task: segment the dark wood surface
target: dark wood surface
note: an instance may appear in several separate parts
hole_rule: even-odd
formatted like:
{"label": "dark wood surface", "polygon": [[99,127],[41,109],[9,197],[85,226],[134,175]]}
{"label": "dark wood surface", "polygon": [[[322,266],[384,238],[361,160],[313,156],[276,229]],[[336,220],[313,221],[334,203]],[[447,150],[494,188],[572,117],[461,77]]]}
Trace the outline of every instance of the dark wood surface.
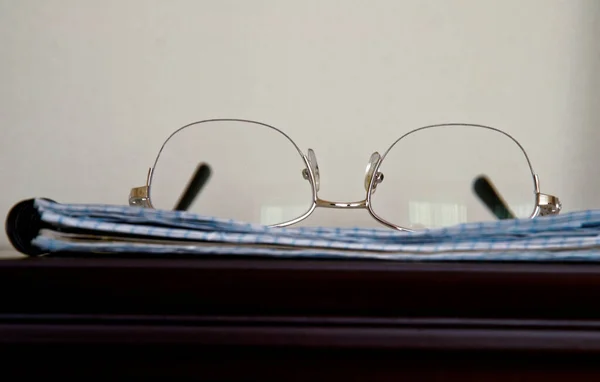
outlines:
{"label": "dark wood surface", "polygon": [[[600,380],[600,266],[583,264],[411,263],[245,259],[39,258],[0,261],[0,287],[4,294],[0,306],[0,361],[6,373],[73,375],[149,375],[167,377],[190,375],[212,380],[288,380],[343,379],[382,380],[400,377],[422,380],[525,380],[558,380],[571,379]],[[91,350],[100,350],[101,355],[91,356]],[[36,368],[25,366],[35,361]]]}

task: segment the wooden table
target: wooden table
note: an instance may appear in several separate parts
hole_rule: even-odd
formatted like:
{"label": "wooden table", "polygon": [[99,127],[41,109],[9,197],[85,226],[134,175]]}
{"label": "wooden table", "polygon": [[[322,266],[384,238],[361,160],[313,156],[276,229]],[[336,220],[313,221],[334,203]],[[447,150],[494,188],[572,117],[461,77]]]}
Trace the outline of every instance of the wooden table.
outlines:
{"label": "wooden table", "polygon": [[600,265],[568,264],[394,263],[389,262],[238,259],[51,258],[27,259],[18,258],[0,260],[0,287],[3,293],[0,309],[0,361],[4,375],[12,373],[21,377],[29,375],[112,376],[116,375],[173,377],[185,375],[212,380],[396,380],[400,377],[422,380],[561,380],[600,380]]}

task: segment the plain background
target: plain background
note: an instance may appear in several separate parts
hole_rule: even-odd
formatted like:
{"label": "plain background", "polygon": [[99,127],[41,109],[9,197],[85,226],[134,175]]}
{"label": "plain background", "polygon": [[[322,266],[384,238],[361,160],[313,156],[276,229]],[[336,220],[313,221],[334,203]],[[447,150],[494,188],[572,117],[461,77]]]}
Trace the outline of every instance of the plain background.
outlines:
{"label": "plain background", "polygon": [[[270,123],[289,133],[305,151],[309,146],[319,153],[319,162],[328,172],[322,188],[324,196],[340,200],[361,198],[363,170],[372,151],[383,150],[401,134],[425,124],[444,122],[473,122],[496,126],[512,134],[525,146],[542,181],[542,191],[561,196],[566,211],[600,207],[600,179],[597,175],[600,111],[600,0],[360,0],[234,0],[0,0],[0,118],[2,133],[0,140],[0,215],[4,216],[13,203],[39,195],[63,202],[94,202],[126,204],[130,187],[141,185],[161,143],[171,131],[193,120],[218,117],[248,118]],[[348,218],[346,212],[317,211],[310,223]],[[0,237],[0,247],[9,245]]]}

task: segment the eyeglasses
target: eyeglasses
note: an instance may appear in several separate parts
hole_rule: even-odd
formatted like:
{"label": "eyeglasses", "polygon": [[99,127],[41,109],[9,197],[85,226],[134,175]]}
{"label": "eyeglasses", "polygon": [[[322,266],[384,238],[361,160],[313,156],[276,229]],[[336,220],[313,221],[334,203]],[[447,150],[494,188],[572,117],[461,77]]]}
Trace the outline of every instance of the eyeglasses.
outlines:
{"label": "eyeglasses", "polygon": [[[368,160],[363,180],[365,199],[353,202],[330,201],[320,198],[321,174],[315,151],[308,149],[305,154],[286,133],[265,123],[240,119],[211,119],[188,124],[173,132],[162,145],[153,165],[149,170],[145,186],[133,188],[130,193],[129,205],[150,208],[189,210],[206,215],[229,218],[278,227],[289,226],[303,221],[319,207],[343,209],[366,209],[375,220],[388,227],[403,231],[451,225],[464,222],[511,218],[535,218],[539,216],[558,214],[562,207],[558,197],[540,192],[540,182],[524,149],[518,141],[502,130],[484,125],[458,123],[431,125],[412,130],[398,138],[384,153],[373,152]],[[201,191],[203,197],[195,198]]]}

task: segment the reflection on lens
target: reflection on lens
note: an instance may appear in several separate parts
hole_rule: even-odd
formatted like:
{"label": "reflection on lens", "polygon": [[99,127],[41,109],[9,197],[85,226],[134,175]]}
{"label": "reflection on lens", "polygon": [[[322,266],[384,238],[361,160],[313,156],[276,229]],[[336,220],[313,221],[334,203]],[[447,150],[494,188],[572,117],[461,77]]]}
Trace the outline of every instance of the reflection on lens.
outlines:
{"label": "reflection on lens", "polygon": [[312,204],[312,191],[309,181],[303,178],[302,173],[306,166],[297,148],[284,134],[273,128],[257,123],[241,121],[219,120],[193,124],[178,131],[167,141],[155,164],[150,190],[153,205],[160,209],[173,209],[181,200],[184,190],[195,183],[191,180],[202,162],[210,166],[210,175],[194,199],[186,196],[186,200],[193,199],[187,210],[205,215],[239,220],[269,225],[283,223],[301,216],[309,210]]}
{"label": "reflection on lens", "polygon": [[468,222],[496,220],[496,218],[473,191],[473,181],[483,174],[490,179],[516,217],[529,217],[535,208],[535,190],[530,166],[519,145],[502,133],[482,127],[466,125],[444,125],[419,130],[407,135],[390,148],[385,155],[379,170],[386,177],[372,197],[372,207],[375,214],[393,224],[412,229],[440,227]]}

